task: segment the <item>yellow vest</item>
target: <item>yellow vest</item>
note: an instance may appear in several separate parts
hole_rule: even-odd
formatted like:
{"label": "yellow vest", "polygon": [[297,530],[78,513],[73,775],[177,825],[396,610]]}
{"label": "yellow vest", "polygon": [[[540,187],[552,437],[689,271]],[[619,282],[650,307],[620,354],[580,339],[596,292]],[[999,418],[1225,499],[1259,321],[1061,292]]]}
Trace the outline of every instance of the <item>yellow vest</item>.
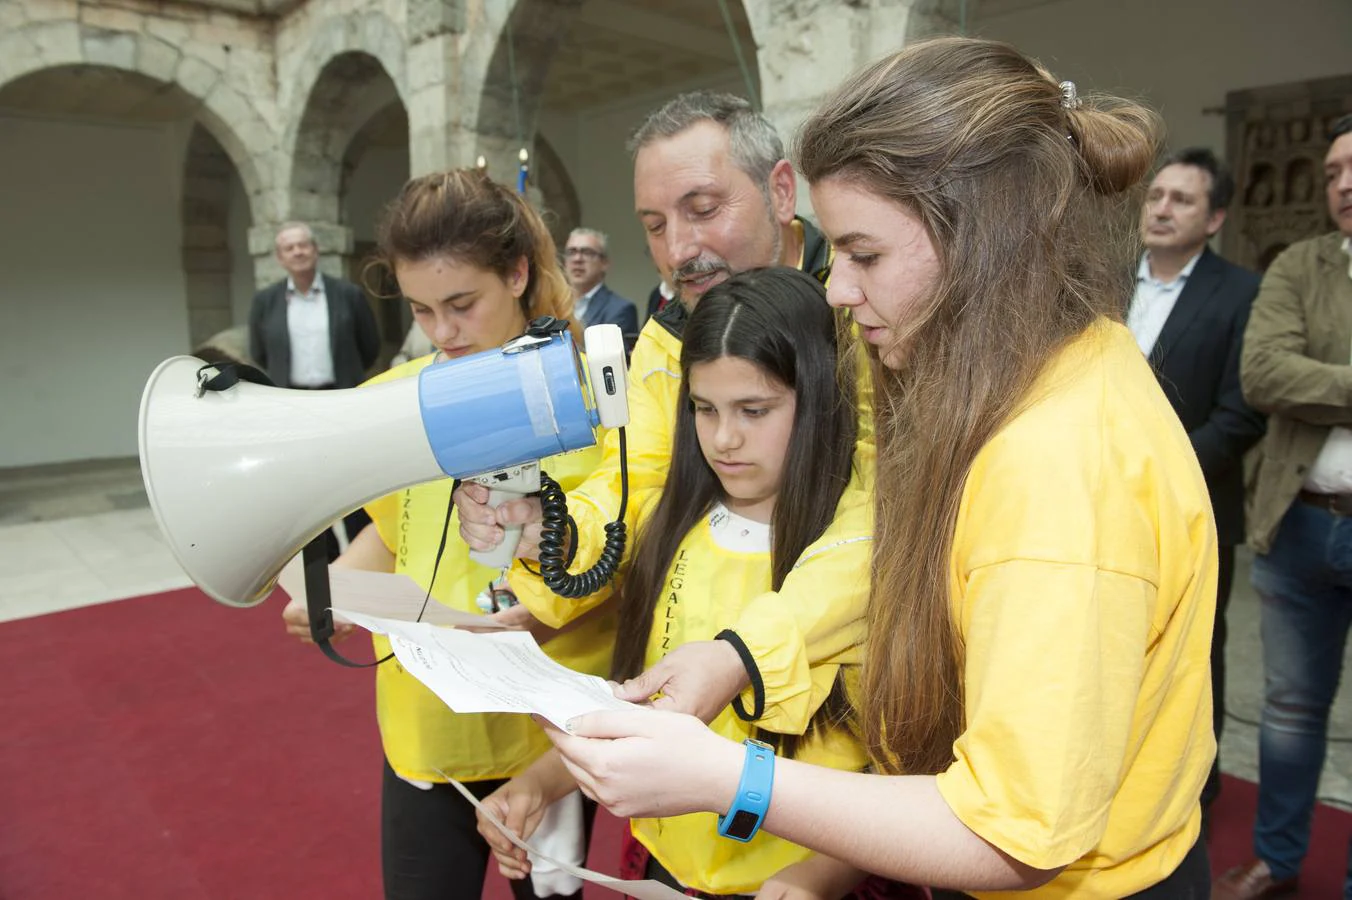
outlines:
{"label": "yellow vest", "polygon": [[[376,668],[377,715],[385,754],[395,772],[408,779],[438,782],[445,780],[437,771],[465,781],[505,778],[517,774],[551,745],[529,716],[510,714],[456,714],[393,659]],[[451,478],[410,487],[370,503],[366,507],[386,546],[395,555],[395,572],[407,574],[425,590],[431,576],[451,493]],[[458,514],[453,511],[432,598],[457,610],[477,613],[476,597],[500,572],[472,561],[459,534]],[[569,668],[604,676],[609,672],[615,615],[605,613],[544,645],[547,654]],[[586,477],[600,460],[600,446],[547,458],[541,465],[566,491]],[[369,383],[414,376],[435,358],[429,356],[403,364],[374,378]],[[373,636],[377,657],[389,653],[388,640],[382,636]]]}
{"label": "yellow vest", "polygon": [[[700,522],[679,546],[657,606],[644,664],[651,666],[683,643],[709,640],[735,619],[747,602],[768,592],[772,584],[768,526],[732,514],[720,505]],[[681,884],[714,894],[751,894],[778,871],[811,855],[809,850],[762,831],[745,844],[721,837],[717,832],[717,816],[706,812],[676,817],[631,820],[632,833]],[[804,741],[795,756],[799,761],[846,770],[862,770],[868,762],[861,745],[840,728]],[[739,742],[759,732],[727,708],[710,725],[717,734]],[[810,677],[823,693],[828,690],[840,666],[825,664],[813,667]],[[858,552],[853,545],[835,550],[843,555]]]}
{"label": "yellow vest", "polygon": [[[823,662],[850,664],[861,662],[859,647],[863,639],[873,523],[873,485],[875,462],[868,370],[860,356],[860,426],[851,480],[838,504],[835,517],[821,537],[807,548],[780,591],[746,604],[740,617],[725,624],[739,634],[759,666],[765,693],[764,727],[785,733],[800,733],[825,697],[808,678],[809,668]],[[630,497],[626,518],[631,546],[639,517],[639,498],[661,490],[669,467],[680,381],[681,341],[655,318],[648,319],[630,360],[628,450]],[[581,546],[570,569],[576,573],[594,564],[601,551],[604,523],[611,521],[619,509],[620,487],[618,433],[611,430],[604,443],[604,460],[579,488],[568,493],[569,511],[576,521]],[[558,628],[609,597],[609,588],[582,599],[560,598],[519,564],[510,573],[511,586],[522,602],[541,621]],[[751,688],[740,698],[748,710],[754,706]],[[844,545],[853,545],[853,554],[833,552]]]}

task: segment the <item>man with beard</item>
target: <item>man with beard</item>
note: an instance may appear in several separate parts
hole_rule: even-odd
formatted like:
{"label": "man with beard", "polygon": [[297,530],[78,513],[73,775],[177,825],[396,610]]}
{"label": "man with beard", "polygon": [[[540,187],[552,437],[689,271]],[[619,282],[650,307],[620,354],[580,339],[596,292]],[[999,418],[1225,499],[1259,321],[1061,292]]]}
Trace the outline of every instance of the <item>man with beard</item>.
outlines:
{"label": "man with beard", "polygon": [[[674,414],[678,397],[682,330],[690,312],[709,289],[739,271],[779,264],[796,267],[825,282],[831,262],[831,248],[813,225],[795,215],[796,177],[774,128],[742,98],[702,90],[678,96],[650,115],[632,137],[636,210],[657,268],[679,299],[648,320],[633,351],[629,379],[628,475],[630,497],[663,484],[671,454]],[[831,686],[806,682],[810,664],[823,660],[850,664],[863,634],[869,543],[861,539],[858,570],[840,571],[814,559],[814,547],[840,541],[843,534],[871,533],[871,444],[864,440],[857,451],[854,478],[842,499],[831,527],[802,556],[780,591],[753,599],[734,623],[714,639],[684,644],[656,666],[622,686],[624,695],[637,702],[661,693],[660,705],[710,719],[736,698],[739,714],[769,730],[800,735]],[[619,511],[621,492],[618,435],[610,433],[600,468],[566,498],[577,532],[573,572],[589,567],[600,557],[605,537],[604,527]],[[463,538],[475,549],[488,550],[502,541],[502,525],[525,524],[518,556],[531,559],[538,549],[542,506],[533,498],[487,507],[487,489],[464,484],[456,493]],[[573,600],[558,598],[517,567],[511,585],[529,611],[547,626],[560,627],[597,605],[604,594]]]}

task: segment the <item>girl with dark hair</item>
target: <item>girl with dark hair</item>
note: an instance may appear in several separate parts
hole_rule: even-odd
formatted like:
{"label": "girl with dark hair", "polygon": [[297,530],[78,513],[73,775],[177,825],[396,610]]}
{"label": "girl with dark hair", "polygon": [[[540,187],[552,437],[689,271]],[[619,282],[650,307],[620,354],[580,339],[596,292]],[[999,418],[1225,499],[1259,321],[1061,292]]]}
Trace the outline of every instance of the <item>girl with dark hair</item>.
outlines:
{"label": "girl with dark hair", "polygon": [[622,815],[742,809],[755,824],[867,871],[984,896],[1015,889],[1046,898],[1206,898],[1209,876],[1198,798],[1215,753],[1210,704],[1209,655],[1217,571],[1217,541],[1207,490],[1192,446],[1122,320],[1134,247],[1127,241],[1137,200],[1132,193],[1155,159],[1157,117],[1133,102],[1083,96],[1008,45],[964,37],[915,43],[867,68],[839,88],[803,126],[798,154],[817,214],[836,251],[827,298],[850,313],[873,358],[878,465],[867,643],[856,711],[875,772],[843,773],[788,760],[753,779],[763,803],[751,809],[742,785],[757,772],[751,755],[687,717],[652,711],[586,715],[552,736],[583,788]]}
{"label": "girl with dark hair", "polygon": [[[629,678],[686,642],[714,639],[749,599],[777,590],[805,550],[834,521],[855,469],[856,413],[852,380],[838,369],[838,323],[815,279],[796,270],[778,267],[741,273],[710,290],[690,317],[684,335],[672,463],[663,489],[640,498],[640,526],[632,555],[623,570],[613,676]],[[782,870],[809,859],[809,850],[764,833],[743,844],[720,837],[715,815],[701,814],[633,819],[630,829],[638,844],[625,862],[630,876],[656,878],[697,895],[751,894]],[[723,710],[711,723],[712,731],[732,740],[758,739],[794,758],[840,769],[859,770],[867,762],[848,725],[842,666],[834,661],[814,666],[803,678],[803,689],[815,694],[817,711],[805,735],[776,735],[745,720],[738,704]],[[515,780],[487,802],[517,833],[529,833],[534,810],[574,784],[556,760],[546,757],[523,777]],[[853,512],[856,528],[820,552],[836,557],[832,583],[821,583],[822,594],[845,594],[866,582],[870,522],[866,502]],[[519,878],[529,868],[523,856],[488,823],[480,821],[505,875]]]}
{"label": "girl with dark hair", "polygon": [[[539,215],[517,193],[470,169],[413,178],[386,210],[378,231],[377,263],[392,273],[418,324],[436,346],[438,352],[397,366],[369,383],[414,376],[430,364],[496,348],[523,332],[529,320],[545,315],[568,319],[572,292],[560,268],[554,243]],[[538,727],[527,717],[504,714],[456,714],[393,660],[376,668],[376,707],[385,758],[381,794],[382,869],[387,900],[480,900],[489,850],[475,828],[474,808],[445,780],[447,775],[463,782],[478,796],[485,796],[523,769],[550,746]],[[405,489],[366,505],[373,522],[359,533],[335,566],[406,574],[427,590],[444,532],[448,535],[430,592],[437,601],[464,612],[480,612],[476,598],[501,572],[474,562],[459,535],[454,514],[446,527],[453,481],[447,479]],[[572,668],[604,676],[608,670],[614,618],[603,613],[544,644],[547,653]],[[583,480],[600,459],[599,447],[546,459],[542,466],[566,488]],[[283,612],[289,631],[304,640],[310,639],[305,604],[294,602]],[[530,880],[512,886],[521,900],[535,896]],[[377,659],[390,652],[387,637],[373,636]]]}

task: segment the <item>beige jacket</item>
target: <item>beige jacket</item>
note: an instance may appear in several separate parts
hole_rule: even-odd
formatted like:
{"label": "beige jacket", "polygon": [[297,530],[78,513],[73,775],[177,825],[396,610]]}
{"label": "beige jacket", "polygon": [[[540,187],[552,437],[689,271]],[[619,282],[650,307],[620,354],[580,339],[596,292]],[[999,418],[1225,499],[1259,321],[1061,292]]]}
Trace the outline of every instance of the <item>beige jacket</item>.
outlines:
{"label": "beige jacket", "polygon": [[1267,552],[1281,522],[1333,426],[1352,427],[1352,276],[1342,234],[1336,232],[1294,244],[1275,259],[1264,277],[1247,326],[1241,362],[1241,383],[1247,403],[1270,416],[1258,463],[1249,484],[1249,540],[1257,552]]}

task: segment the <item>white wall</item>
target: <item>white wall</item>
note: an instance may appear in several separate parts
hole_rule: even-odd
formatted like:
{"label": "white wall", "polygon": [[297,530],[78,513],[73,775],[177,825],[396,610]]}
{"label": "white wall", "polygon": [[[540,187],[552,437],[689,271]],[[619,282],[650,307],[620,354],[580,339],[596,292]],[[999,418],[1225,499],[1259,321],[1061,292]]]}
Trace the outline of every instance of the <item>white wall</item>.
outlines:
{"label": "white wall", "polygon": [[581,202],[582,224],[607,233],[612,264],[606,285],[635,303],[642,319],[650,290],[657,284],[659,277],[646,248],[643,232],[634,213],[632,162],[624,147],[631,133],[651,111],[683,90],[706,88],[745,94],[744,84],[736,70],[731,70],[726,80],[695,82],[630,102],[602,106],[567,115],[542,112],[537,126],[557,152],[573,181]]}
{"label": "white wall", "polygon": [[188,350],[188,324],[180,257],[181,231],[178,187],[182,179],[182,134],[171,127],[128,127],[0,116],[0,380],[0,467],[135,455],[138,402],[146,377],[159,360]]}
{"label": "white wall", "polygon": [[979,6],[974,32],[982,36],[1007,41],[1043,62],[1058,80],[1074,80],[1082,89],[1093,88],[1145,100],[1165,116],[1170,149],[1196,145],[1208,146],[1223,155],[1226,149],[1224,115],[1203,113],[1204,109],[1224,107],[1226,93],[1230,91],[1352,73],[1352,3],[1343,0],[1173,0],[1055,0],[1050,3],[1002,15],[983,15]]}

